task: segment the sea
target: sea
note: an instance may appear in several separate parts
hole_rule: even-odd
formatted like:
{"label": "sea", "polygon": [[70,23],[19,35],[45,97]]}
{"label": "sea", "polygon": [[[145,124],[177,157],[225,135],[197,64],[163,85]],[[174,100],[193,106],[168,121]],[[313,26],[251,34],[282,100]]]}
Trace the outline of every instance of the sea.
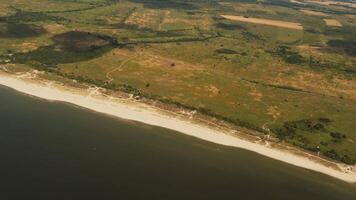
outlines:
{"label": "sea", "polygon": [[28,199],[41,200],[86,200],[90,199],[109,200],[133,200],[137,199],[154,200],[200,200],[231,200],[332,200],[356,200],[356,184],[350,184],[316,172],[297,167],[245,150],[219,145],[166,129],[104,115],[62,102],[52,102],[25,95],[5,87],[0,87],[0,200],[24,200]]}

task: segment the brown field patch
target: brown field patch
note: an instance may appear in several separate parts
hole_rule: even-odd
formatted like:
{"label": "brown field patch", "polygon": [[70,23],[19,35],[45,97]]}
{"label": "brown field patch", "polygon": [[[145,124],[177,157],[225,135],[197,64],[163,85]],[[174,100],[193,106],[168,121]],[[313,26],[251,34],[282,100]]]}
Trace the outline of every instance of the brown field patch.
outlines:
{"label": "brown field patch", "polygon": [[325,22],[327,26],[329,26],[342,27],[342,24],[338,21],[334,19],[324,19]]}
{"label": "brown field patch", "polygon": [[220,15],[223,17],[227,19],[244,22],[251,23],[266,25],[278,27],[293,29],[299,30],[303,30],[303,26],[299,23],[290,22],[278,20],[274,20],[259,18],[254,18],[241,16],[229,15]]}
{"label": "brown field patch", "polygon": [[305,5],[306,3],[295,0],[290,0],[291,3],[297,3],[295,4]]}
{"label": "brown field patch", "polygon": [[8,13],[4,11],[0,11],[0,17],[3,17],[8,15]]}
{"label": "brown field patch", "polygon": [[158,16],[158,15],[157,11],[153,10],[149,10],[146,12],[135,12],[132,14],[130,16],[125,22],[125,24],[135,24],[142,27],[142,26],[146,26],[156,21]]}
{"label": "brown field patch", "polygon": [[310,3],[314,3],[322,5],[329,5],[344,6],[355,8],[356,8],[356,3],[347,2],[333,1],[325,1],[319,0],[321,1],[314,0],[312,1],[307,1]]}
{"label": "brown field patch", "polygon": [[295,46],[297,47],[299,52],[300,52],[302,56],[304,56],[309,57],[307,56],[312,56],[321,60],[325,57],[325,51],[323,51],[325,47],[320,46],[316,46],[304,44],[302,45]]}
{"label": "brown field patch", "polygon": [[150,68],[150,67],[167,69],[174,70],[201,70],[205,68],[205,66],[197,64],[194,64],[175,59],[173,58],[162,56],[154,52],[148,51],[141,51],[140,54],[140,58],[136,61],[141,65]]}
{"label": "brown field patch", "polygon": [[306,45],[308,44],[304,44],[302,45],[296,46],[302,50],[317,50],[321,48],[317,46]]}
{"label": "brown field patch", "polygon": [[276,106],[270,106],[268,109],[267,115],[272,116],[274,120],[275,119],[276,119],[281,115],[279,111],[278,112],[278,107]]}
{"label": "brown field patch", "polygon": [[316,16],[325,16],[323,17],[330,16],[328,14],[321,12],[309,10],[301,9],[300,11],[306,14]]}
{"label": "brown field patch", "polygon": [[261,100],[263,96],[263,94],[255,89],[253,89],[250,93],[249,91],[249,95],[253,97],[255,101],[261,101]]}
{"label": "brown field patch", "polygon": [[24,42],[26,43],[22,43],[21,46],[22,52],[29,52],[37,49],[38,48],[38,44],[29,42]]}
{"label": "brown field patch", "polygon": [[112,51],[112,55],[116,56],[125,57],[132,56],[133,52],[127,50],[121,49],[115,49]]}
{"label": "brown field patch", "polygon": [[63,33],[67,31],[67,29],[64,25],[58,24],[50,24],[48,25],[47,25],[44,27],[48,33],[54,34],[58,34]]}
{"label": "brown field patch", "polygon": [[35,40],[31,41],[24,42],[20,44],[13,44],[12,46],[17,49],[23,53],[27,53],[28,52],[33,51],[39,48],[40,44]]}
{"label": "brown field patch", "polygon": [[205,88],[211,93],[209,94],[212,94],[214,96],[218,95],[220,91],[218,88],[213,85],[210,85]]}
{"label": "brown field patch", "polygon": [[173,11],[173,13],[170,11],[166,11],[165,10],[163,18],[162,16],[158,28],[158,30],[162,30],[162,25],[167,24],[184,24],[186,25],[186,29],[193,29],[193,27],[199,27],[200,29],[207,30],[212,26],[212,21],[206,18],[194,17],[177,16]]}
{"label": "brown field patch", "polygon": [[323,49],[322,48],[318,46],[313,46],[304,44],[302,45],[298,45],[297,47],[300,51],[305,52],[312,53],[313,55],[322,56],[323,56],[323,52],[319,50]]}

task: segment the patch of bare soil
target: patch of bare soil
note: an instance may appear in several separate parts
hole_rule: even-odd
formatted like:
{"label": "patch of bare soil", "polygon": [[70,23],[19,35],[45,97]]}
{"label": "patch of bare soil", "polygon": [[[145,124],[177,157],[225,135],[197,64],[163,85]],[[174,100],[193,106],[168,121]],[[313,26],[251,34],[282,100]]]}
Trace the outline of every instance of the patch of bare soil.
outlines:
{"label": "patch of bare soil", "polygon": [[332,5],[341,6],[345,6],[353,8],[356,8],[356,3],[349,2],[335,1],[329,1],[317,0],[313,0],[311,1],[307,1],[310,3],[314,3],[322,5]]}
{"label": "patch of bare soil", "polygon": [[261,100],[263,96],[263,94],[254,88],[250,93],[249,91],[249,95],[253,97],[255,101],[261,101]]}
{"label": "patch of bare soil", "polygon": [[150,67],[157,67],[166,69],[179,70],[199,70],[204,68],[204,66],[189,63],[171,58],[162,56],[155,54],[152,52],[143,51],[140,53],[140,57],[141,58],[136,61],[143,66]]}
{"label": "patch of bare soil", "polygon": [[302,5],[305,5],[306,3],[295,0],[290,0],[290,2]]}
{"label": "patch of bare soil", "polygon": [[278,20],[274,20],[259,18],[254,18],[241,16],[227,15],[220,15],[224,18],[236,21],[259,24],[272,26],[286,28],[299,30],[303,30],[303,26],[299,23],[290,22]]}
{"label": "patch of bare soil", "polygon": [[210,86],[206,86],[207,92],[208,90],[210,95],[211,94],[213,96],[215,96],[219,94],[220,92],[220,90],[216,87],[213,85],[208,85]]}
{"label": "patch of bare soil", "polygon": [[35,43],[29,42],[24,42],[26,43],[22,43],[21,46],[22,52],[29,52],[37,49],[38,47],[39,46]]}
{"label": "patch of bare soil", "polygon": [[155,21],[158,16],[158,15],[157,11],[153,10],[148,10],[148,12],[143,12],[145,13],[139,12],[135,12],[131,15],[130,16],[125,22],[125,24],[132,24],[137,25],[141,27],[147,26],[149,24]]}
{"label": "patch of bare soil", "polygon": [[300,11],[306,14],[316,16],[324,16],[322,17],[330,16],[328,14],[321,12],[309,10],[301,9]]}
{"label": "patch of bare soil", "polygon": [[281,114],[279,111],[277,106],[270,106],[268,109],[268,110],[267,114],[273,117],[273,119],[275,119],[279,118],[279,117]]}
{"label": "patch of bare soil", "polygon": [[44,26],[45,30],[49,33],[54,34],[58,34],[66,32],[67,30],[65,26],[60,24],[51,24]]}
{"label": "patch of bare soil", "polygon": [[327,26],[329,26],[342,27],[342,24],[338,21],[334,19],[324,19],[325,22]]}

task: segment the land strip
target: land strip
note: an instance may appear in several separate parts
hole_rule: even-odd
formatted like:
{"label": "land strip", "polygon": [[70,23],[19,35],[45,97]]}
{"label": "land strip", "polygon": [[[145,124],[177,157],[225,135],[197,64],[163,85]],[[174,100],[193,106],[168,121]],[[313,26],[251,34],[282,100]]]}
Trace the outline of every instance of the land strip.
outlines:
{"label": "land strip", "polygon": [[274,20],[258,18],[254,18],[242,16],[230,15],[220,15],[224,18],[232,20],[244,22],[251,23],[259,24],[272,26],[286,28],[299,30],[303,30],[303,26],[299,23],[290,22],[278,20]]}

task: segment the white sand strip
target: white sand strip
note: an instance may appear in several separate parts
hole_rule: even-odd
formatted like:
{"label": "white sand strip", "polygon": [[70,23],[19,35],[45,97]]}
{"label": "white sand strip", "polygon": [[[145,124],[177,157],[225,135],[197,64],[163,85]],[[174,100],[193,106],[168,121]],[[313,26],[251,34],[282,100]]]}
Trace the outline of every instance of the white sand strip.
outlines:
{"label": "white sand strip", "polygon": [[162,127],[177,131],[188,135],[218,144],[246,149],[271,158],[278,160],[300,167],[312,170],[352,183],[356,183],[356,174],[353,170],[347,172],[331,168],[302,156],[297,155],[290,152],[247,141],[213,129],[206,126],[195,124],[186,120],[179,119],[159,112],[154,108],[145,104],[136,102],[128,103],[116,98],[108,98],[101,95],[94,94],[88,91],[70,87],[62,86],[58,84],[47,84],[34,81],[36,80],[31,81],[6,74],[0,72],[0,84],[16,90],[23,93],[49,100],[66,102],[86,108],[90,109],[94,111],[107,114],[121,118],[131,120]]}

